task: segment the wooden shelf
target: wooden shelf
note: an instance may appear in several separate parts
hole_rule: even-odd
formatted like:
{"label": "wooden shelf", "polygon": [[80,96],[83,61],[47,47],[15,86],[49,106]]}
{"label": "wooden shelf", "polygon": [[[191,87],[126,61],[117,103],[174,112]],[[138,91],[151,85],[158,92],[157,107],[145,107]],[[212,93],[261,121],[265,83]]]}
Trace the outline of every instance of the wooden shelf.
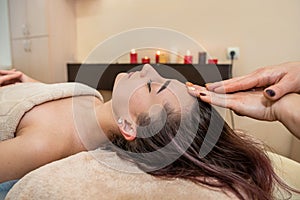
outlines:
{"label": "wooden shelf", "polygon": [[[135,71],[140,70],[143,66],[143,64],[91,64],[71,63],[67,63],[68,82],[78,82],[86,84],[96,89],[101,90],[112,90],[114,82],[114,80],[118,73],[125,72]],[[200,85],[204,85],[205,83],[218,81],[227,79],[231,77],[231,70],[232,66],[228,64],[215,65],[213,64],[206,64],[202,65],[196,64],[151,64],[161,75],[167,78],[172,78],[177,79],[183,83],[187,81]]]}

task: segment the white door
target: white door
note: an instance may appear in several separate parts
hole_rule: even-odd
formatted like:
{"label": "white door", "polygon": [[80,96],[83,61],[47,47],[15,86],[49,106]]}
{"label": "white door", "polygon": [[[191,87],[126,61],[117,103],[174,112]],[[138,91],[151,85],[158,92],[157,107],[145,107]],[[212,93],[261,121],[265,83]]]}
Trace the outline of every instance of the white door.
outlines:
{"label": "white door", "polygon": [[48,0],[9,0],[9,9],[10,23],[12,39],[27,37],[44,36],[48,35],[48,25],[47,21],[48,21],[47,17],[48,15],[47,11],[48,5]]}
{"label": "white door", "polygon": [[9,17],[11,34],[11,38],[14,39],[18,38],[22,38],[28,35],[27,13],[27,0],[10,0],[8,1],[9,13]]}
{"label": "white door", "polygon": [[47,10],[48,4],[47,6],[48,1],[46,0],[27,0],[27,20],[29,32],[29,36],[31,37],[40,36],[44,36],[48,35],[48,30],[47,17],[48,15]]}
{"label": "white door", "polygon": [[11,43],[12,47],[12,60],[13,68],[14,68],[23,72],[29,75],[30,73],[29,66],[29,62],[30,52],[27,48],[26,50],[26,46],[28,46],[29,41],[26,39],[16,39],[11,41],[13,42]]}
{"label": "white door", "polygon": [[53,82],[53,77],[52,70],[49,65],[49,43],[48,45],[49,40],[48,37],[40,37],[42,38],[38,38],[30,39],[31,43],[31,53],[29,58],[30,74],[33,78],[38,80],[42,82],[50,83]]}

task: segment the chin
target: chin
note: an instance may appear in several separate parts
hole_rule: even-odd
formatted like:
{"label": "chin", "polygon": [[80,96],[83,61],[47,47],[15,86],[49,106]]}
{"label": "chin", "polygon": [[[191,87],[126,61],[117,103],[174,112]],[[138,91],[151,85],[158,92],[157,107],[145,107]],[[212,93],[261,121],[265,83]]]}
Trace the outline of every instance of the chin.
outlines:
{"label": "chin", "polygon": [[126,73],[119,73],[116,77],[114,81],[114,82],[113,91],[114,89],[118,83],[124,76],[129,75]]}

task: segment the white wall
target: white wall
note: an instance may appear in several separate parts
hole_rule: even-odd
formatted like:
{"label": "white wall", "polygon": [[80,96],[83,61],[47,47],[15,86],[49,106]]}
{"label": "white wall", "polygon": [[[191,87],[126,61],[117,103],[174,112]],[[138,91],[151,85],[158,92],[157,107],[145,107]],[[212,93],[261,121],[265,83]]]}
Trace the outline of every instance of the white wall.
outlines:
{"label": "white wall", "polygon": [[2,68],[6,68],[10,66],[11,66],[11,56],[10,43],[9,30],[8,17],[8,13],[7,0],[0,0],[0,43],[0,69]]}
{"label": "white wall", "polygon": [[[77,26],[77,60],[82,62],[97,45],[113,35],[128,30],[135,28],[150,27],[160,27],[173,29],[181,32],[191,37],[204,46],[212,57],[216,57],[222,61],[226,61],[225,52],[227,46],[239,46],[241,51],[240,59],[235,62],[234,69],[234,76],[246,74],[262,66],[296,60],[300,60],[300,53],[299,49],[300,43],[300,0],[250,0],[252,1],[230,0],[223,1],[217,0],[108,0],[76,0]],[[279,123],[260,122],[244,117],[235,116],[237,128],[247,130],[251,134],[263,139],[267,144],[276,149],[280,153],[287,156],[291,150],[291,145],[285,145],[290,143],[292,139],[291,134]]]}

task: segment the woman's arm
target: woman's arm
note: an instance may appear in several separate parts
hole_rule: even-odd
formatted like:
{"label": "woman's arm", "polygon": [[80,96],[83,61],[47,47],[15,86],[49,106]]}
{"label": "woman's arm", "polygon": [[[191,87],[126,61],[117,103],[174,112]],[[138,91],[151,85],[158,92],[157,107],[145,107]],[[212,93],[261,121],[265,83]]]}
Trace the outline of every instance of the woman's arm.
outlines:
{"label": "woman's arm", "polygon": [[0,142],[0,183],[10,180],[18,179],[22,177],[29,172],[39,167],[58,159],[62,158],[59,145],[54,142],[51,142],[54,138],[41,134],[31,134],[25,133],[17,137]]}
{"label": "woman's arm", "polygon": [[286,95],[279,100],[278,101],[274,106],[274,110],[276,118],[291,132],[299,139],[300,139],[300,95],[295,93],[291,93]]}

